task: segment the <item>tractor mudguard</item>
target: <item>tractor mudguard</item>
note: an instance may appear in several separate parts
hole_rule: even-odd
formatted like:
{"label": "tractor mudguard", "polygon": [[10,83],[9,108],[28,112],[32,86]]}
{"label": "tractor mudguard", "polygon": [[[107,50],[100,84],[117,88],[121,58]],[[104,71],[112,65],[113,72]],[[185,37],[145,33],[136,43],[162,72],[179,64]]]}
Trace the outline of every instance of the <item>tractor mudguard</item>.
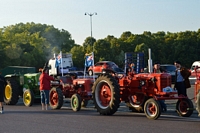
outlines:
{"label": "tractor mudguard", "polygon": [[28,89],[30,89],[28,85],[26,84],[24,84],[23,87],[23,92]]}

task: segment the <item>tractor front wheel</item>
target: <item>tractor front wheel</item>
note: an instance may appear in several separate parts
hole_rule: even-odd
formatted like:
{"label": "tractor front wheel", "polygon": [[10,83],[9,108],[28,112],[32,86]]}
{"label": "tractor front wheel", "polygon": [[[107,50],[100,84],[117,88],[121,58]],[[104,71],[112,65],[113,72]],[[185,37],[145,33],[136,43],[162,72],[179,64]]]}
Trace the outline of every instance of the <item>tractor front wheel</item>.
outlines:
{"label": "tractor front wheel", "polygon": [[26,89],[23,94],[23,102],[25,106],[29,107],[33,105],[34,101],[34,94],[32,90],[28,89]]}
{"label": "tractor front wheel", "polygon": [[144,109],[145,114],[147,118],[154,120],[158,119],[161,113],[161,108],[160,103],[156,100],[152,98],[149,99],[145,102]]}
{"label": "tractor front wheel", "polygon": [[81,108],[81,99],[80,95],[76,94],[73,94],[71,98],[71,107],[73,111],[79,111]]}
{"label": "tractor front wheel", "polygon": [[192,101],[190,99],[184,98],[186,99],[181,99],[177,101],[176,105],[176,109],[178,114],[183,117],[187,117],[191,116],[193,112],[193,107],[194,109]]}
{"label": "tractor front wheel", "polygon": [[50,107],[53,109],[60,109],[62,107],[63,103],[63,96],[62,92],[60,88],[57,88],[53,87],[50,91],[49,95],[50,99],[49,104],[50,102]]}
{"label": "tractor front wheel", "polygon": [[93,93],[93,98],[95,106],[96,107],[98,112],[103,115],[112,115],[118,110],[120,102],[120,92],[119,85],[116,79],[112,76],[108,74],[102,74],[104,75],[100,75],[95,82],[92,88],[93,90],[92,95]]}

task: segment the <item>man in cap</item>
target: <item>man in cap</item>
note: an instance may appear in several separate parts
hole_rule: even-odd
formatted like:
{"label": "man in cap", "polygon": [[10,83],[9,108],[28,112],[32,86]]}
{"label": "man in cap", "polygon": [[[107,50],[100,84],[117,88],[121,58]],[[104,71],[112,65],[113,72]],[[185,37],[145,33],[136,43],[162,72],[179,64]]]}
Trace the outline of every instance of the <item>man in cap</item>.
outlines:
{"label": "man in cap", "polygon": [[160,63],[159,62],[155,62],[153,68],[153,73],[161,73],[166,72],[160,67]]}
{"label": "man in cap", "polygon": [[176,68],[175,80],[175,84],[174,88],[178,91],[178,95],[182,95],[187,96],[187,94],[186,89],[191,87],[189,79],[189,77],[191,74],[191,72],[186,68],[182,66],[181,67],[181,62],[179,61],[174,61],[174,64]]}

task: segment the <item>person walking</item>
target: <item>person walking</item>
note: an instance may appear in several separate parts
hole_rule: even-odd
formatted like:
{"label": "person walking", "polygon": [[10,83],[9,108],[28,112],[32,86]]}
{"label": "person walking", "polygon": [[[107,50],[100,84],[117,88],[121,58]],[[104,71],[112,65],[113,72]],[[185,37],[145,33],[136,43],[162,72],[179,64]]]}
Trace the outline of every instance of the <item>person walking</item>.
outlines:
{"label": "person walking", "polygon": [[3,104],[4,100],[4,93],[5,87],[7,83],[5,79],[1,74],[1,71],[0,73],[0,113],[3,114],[4,112]]}
{"label": "person walking", "polygon": [[189,82],[189,77],[191,74],[191,72],[186,68],[182,66],[180,61],[175,61],[174,64],[176,68],[175,79],[175,84],[174,88],[177,90],[178,94],[178,95],[182,95],[187,96],[187,92],[186,89],[191,87],[190,80]]}
{"label": "person walking", "polygon": [[[161,73],[166,72],[161,68],[160,67],[160,63],[156,62],[155,61],[153,68],[153,73]],[[162,112],[166,112],[167,110],[167,105],[165,104],[165,100],[159,100],[161,106]]]}
{"label": "person walking", "polygon": [[47,74],[48,73],[48,69],[46,67],[43,69],[38,70],[41,72],[42,72],[39,78],[40,84],[40,90],[41,100],[42,110],[46,109],[47,110],[48,110],[49,100],[49,92],[51,88],[50,83],[51,80],[53,80],[55,79]]}

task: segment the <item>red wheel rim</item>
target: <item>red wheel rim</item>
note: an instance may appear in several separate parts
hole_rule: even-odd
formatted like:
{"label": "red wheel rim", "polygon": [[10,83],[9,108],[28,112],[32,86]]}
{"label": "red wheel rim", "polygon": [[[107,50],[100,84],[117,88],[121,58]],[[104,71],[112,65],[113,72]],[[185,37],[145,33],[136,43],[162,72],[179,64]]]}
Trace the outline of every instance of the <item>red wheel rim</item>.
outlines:
{"label": "red wheel rim", "polygon": [[151,104],[150,104],[148,108],[149,112],[153,115],[157,112],[156,111],[155,105]]}
{"label": "red wheel rim", "polygon": [[186,114],[187,112],[187,108],[189,108],[189,107],[188,103],[182,100],[179,105],[179,110],[182,114]]}
{"label": "red wheel rim", "polygon": [[58,101],[58,95],[56,91],[51,91],[50,96],[50,101],[52,105],[57,105]]}
{"label": "red wheel rim", "polygon": [[129,96],[129,99],[130,103],[133,107],[137,107],[141,105],[145,102],[145,95],[143,94],[137,93],[134,95]]}
{"label": "red wheel rim", "polygon": [[102,108],[107,108],[105,107],[109,106],[110,102],[112,98],[112,92],[108,84],[104,82],[102,82],[97,86],[97,90],[96,93],[97,91],[96,96],[97,96],[96,99],[98,105]]}
{"label": "red wheel rim", "polygon": [[147,108],[147,114],[150,116],[155,116],[157,113],[157,108],[155,104],[156,103],[150,102],[152,103],[148,103]]}

